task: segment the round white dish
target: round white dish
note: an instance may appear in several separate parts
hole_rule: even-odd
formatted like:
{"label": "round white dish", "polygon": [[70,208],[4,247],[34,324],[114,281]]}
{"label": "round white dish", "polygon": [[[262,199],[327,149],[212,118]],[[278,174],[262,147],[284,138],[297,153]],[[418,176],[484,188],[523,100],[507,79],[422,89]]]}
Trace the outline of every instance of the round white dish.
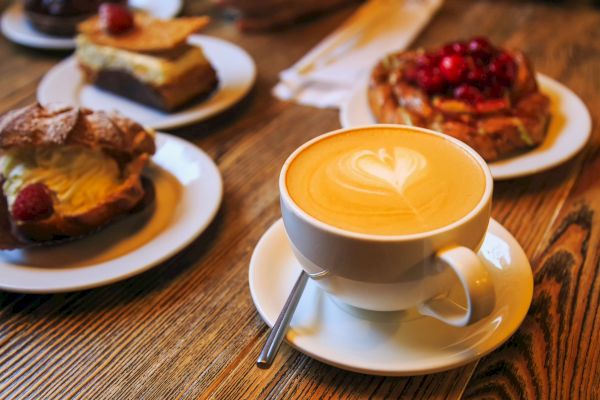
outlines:
{"label": "round white dish", "polygon": [[[479,254],[493,277],[497,303],[491,315],[471,326],[464,328],[452,327],[432,318],[422,316],[411,310],[404,312],[373,312],[357,309],[338,302],[321,290],[313,281],[309,280],[286,336],[287,342],[296,349],[322,362],[344,369],[361,373],[390,376],[406,376],[434,373],[464,365],[493,351],[513,334],[526,316],[533,295],[533,279],[530,264],[522,248],[512,235],[493,219]],[[279,220],[267,230],[258,243],[251,258],[249,270],[249,282],[252,298],[261,317],[269,326],[273,325],[301,269],[291,251],[282,221]]]}
{"label": "round white dish", "polygon": [[154,208],[118,221],[102,230],[82,239],[58,245],[21,250],[0,251],[0,289],[17,292],[34,293],[53,293],[87,289],[104,285],[136,275],[168,259],[193,241],[208,225],[217,213],[222,197],[222,181],[218,168],[208,155],[191,143],[172,135],[157,133],[157,150],[152,163],[145,174],[151,178],[154,184],[156,195]]}
{"label": "round white dish", "polygon": [[[1,29],[5,37],[18,44],[35,48],[54,50],[69,50],[75,48],[75,40],[71,37],[61,37],[49,35],[35,30],[29,23],[26,18],[23,7],[20,0],[15,0],[13,4],[5,10],[0,21]],[[174,17],[181,11],[182,5],[182,0],[132,0],[128,3],[133,7],[146,11],[158,18],[168,19]]]}
{"label": "round white dish", "polygon": [[67,58],[48,71],[38,87],[37,94],[39,103],[61,102],[76,106],[85,106],[93,109],[116,110],[144,125],[156,129],[168,129],[186,125],[206,119],[223,111],[232,106],[242,98],[251,88],[256,78],[256,68],[252,59],[242,48],[221,39],[202,35],[192,35],[189,40],[190,44],[200,45],[213,66],[216,70],[219,78],[219,86],[209,97],[173,113],[165,113],[102,90],[85,83],[81,72],[74,57]]}
{"label": "round white dish", "polygon": [[[591,133],[591,119],[588,109],[579,97],[565,86],[553,79],[543,74],[538,74],[537,78],[542,91],[550,97],[552,117],[546,139],[541,145],[527,152],[499,161],[493,162],[488,164],[494,179],[499,180],[515,178],[537,173],[554,167],[570,159],[586,145]],[[366,83],[362,82],[355,87],[348,99],[342,106],[340,110],[340,123],[344,128],[377,123],[368,106]]]}
{"label": "round white dish", "polygon": [[163,19],[167,19],[175,17],[180,13],[183,6],[183,0],[129,0],[128,3],[131,7],[145,11],[157,18]]}

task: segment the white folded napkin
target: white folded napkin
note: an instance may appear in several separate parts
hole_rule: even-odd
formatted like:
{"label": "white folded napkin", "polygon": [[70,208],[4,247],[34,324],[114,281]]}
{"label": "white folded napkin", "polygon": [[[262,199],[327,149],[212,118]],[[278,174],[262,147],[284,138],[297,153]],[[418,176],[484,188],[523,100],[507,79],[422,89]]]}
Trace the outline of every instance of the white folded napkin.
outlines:
{"label": "white folded napkin", "polygon": [[427,24],[441,5],[444,0],[369,0],[356,11],[349,19],[290,68],[280,73],[280,81],[273,89],[273,94],[281,100],[295,101],[301,104],[324,108],[338,108],[351,91],[354,84],[366,76],[374,64],[384,55],[407,48],[419,33]]}

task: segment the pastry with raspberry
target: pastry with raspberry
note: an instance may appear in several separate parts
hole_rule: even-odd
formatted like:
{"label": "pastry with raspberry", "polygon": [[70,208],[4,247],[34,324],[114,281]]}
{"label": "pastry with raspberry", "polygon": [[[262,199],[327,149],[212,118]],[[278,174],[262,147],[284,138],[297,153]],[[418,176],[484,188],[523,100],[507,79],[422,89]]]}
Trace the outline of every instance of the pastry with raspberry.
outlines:
{"label": "pastry with raspberry", "polygon": [[402,52],[388,55],[377,64],[371,74],[368,93],[370,107],[378,122],[419,126],[443,132],[459,139],[473,148],[487,161],[495,161],[535,147],[545,139],[550,113],[550,102],[548,97],[540,92],[531,63],[521,51],[504,49],[493,45],[485,38],[477,37],[465,42],[457,41],[429,51],[422,50]]}
{"label": "pastry with raspberry", "polygon": [[80,237],[138,209],[141,204],[150,204],[153,197],[153,188],[150,182],[142,177],[142,172],[155,150],[154,134],[128,118],[113,112],[93,111],[83,108],[54,105],[44,106],[35,104],[0,115],[0,250],[52,242]]}

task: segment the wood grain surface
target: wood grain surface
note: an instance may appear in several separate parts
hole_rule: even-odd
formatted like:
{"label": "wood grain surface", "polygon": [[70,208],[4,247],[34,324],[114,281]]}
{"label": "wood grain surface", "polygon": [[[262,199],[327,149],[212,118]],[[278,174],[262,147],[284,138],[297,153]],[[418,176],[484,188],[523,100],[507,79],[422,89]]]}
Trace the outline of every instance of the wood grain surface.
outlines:
{"label": "wood grain surface", "polygon": [[[337,111],[311,108],[277,101],[269,94],[280,70],[287,68],[352,13],[352,5],[273,34],[242,35],[207,1],[187,2],[185,14],[211,13],[215,21],[206,32],[241,45],[256,59],[258,70],[257,84],[249,96],[234,108],[206,122],[173,132],[203,148],[217,162],[224,179],[224,201],[215,221],[193,244],[169,261],[141,275],[116,284],[92,290],[58,295],[29,295],[0,292],[0,398],[63,399],[170,399],[175,398],[268,399],[387,399],[392,398],[425,399],[463,398],[474,399],[600,399],[600,133],[596,127],[600,121],[600,10],[580,4],[557,3],[448,0],[413,46],[433,46],[446,40],[480,34],[489,36],[494,41],[526,50],[538,70],[564,83],[582,98],[592,113],[594,129],[592,139],[582,154],[558,168],[533,176],[496,184],[492,215],[518,238],[532,262],[535,278],[534,301],[522,326],[505,345],[477,362],[448,372],[409,378],[386,378],[351,373],[322,364],[284,345],[272,369],[260,371],[254,364],[268,330],[255,310],[248,289],[247,271],[250,254],[263,232],[280,216],[276,178],[284,159],[293,149],[314,136],[339,127]],[[36,86],[45,72],[68,54],[22,48],[0,37],[0,113],[34,101]]]}

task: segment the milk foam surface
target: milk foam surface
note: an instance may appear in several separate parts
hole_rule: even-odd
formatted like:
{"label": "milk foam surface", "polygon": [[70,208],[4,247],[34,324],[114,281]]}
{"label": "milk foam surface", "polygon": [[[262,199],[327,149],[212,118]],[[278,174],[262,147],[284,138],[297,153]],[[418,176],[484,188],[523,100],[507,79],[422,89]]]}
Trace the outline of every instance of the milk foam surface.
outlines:
{"label": "milk foam surface", "polygon": [[406,130],[375,128],[344,133],[328,137],[309,146],[294,159],[288,169],[286,181],[291,198],[308,214],[328,224],[355,232],[385,235],[398,235],[424,232],[445,226],[463,217],[477,205],[483,194],[485,186],[485,176],[475,159],[461,148],[442,138],[432,135]]}

